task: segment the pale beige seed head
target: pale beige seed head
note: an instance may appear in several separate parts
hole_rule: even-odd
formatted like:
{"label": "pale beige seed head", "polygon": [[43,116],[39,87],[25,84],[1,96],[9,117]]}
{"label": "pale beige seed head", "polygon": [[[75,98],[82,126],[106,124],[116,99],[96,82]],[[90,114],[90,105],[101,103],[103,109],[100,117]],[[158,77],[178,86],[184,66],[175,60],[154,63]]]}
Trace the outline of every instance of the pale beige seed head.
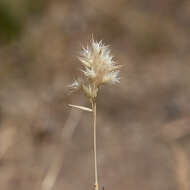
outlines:
{"label": "pale beige seed head", "polygon": [[111,84],[119,83],[119,76],[118,78],[119,70],[120,66],[116,64],[113,60],[113,56],[111,54],[110,48],[102,43],[102,41],[98,42],[92,39],[89,45],[85,48],[83,47],[79,57],[80,62],[82,63],[83,67],[82,74],[83,72],[83,77],[79,79],[74,81],[72,85],[69,86],[75,90],[82,89],[82,90],[88,98],[92,99],[96,98],[98,91],[99,86],[106,83],[113,83]]}

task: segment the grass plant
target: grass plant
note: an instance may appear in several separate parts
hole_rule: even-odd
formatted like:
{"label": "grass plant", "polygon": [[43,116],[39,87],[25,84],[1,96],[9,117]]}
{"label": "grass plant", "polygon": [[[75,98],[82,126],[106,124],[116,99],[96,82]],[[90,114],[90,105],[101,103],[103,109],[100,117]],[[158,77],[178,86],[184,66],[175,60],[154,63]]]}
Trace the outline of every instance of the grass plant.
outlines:
{"label": "grass plant", "polygon": [[82,76],[78,78],[70,85],[69,86],[72,91],[82,91],[84,94],[88,99],[90,104],[91,104],[91,108],[80,106],[68,104],[72,107],[80,109],[85,111],[89,111],[93,113],[93,117],[94,141],[94,167],[95,185],[94,183],[95,190],[99,190],[98,175],[97,158],[96,135],[96,100],[100,86],[105,84],[107,83],[116,84],[114,83],[119,83],[119,77],[118,77],[120,66],[113,60],[113,56],[111,54],[110,48],[102,43],[102,41],[96,41],[92,39],[87,47],[83,47],[79,57],[78,57],[83,66],[82,72]]}

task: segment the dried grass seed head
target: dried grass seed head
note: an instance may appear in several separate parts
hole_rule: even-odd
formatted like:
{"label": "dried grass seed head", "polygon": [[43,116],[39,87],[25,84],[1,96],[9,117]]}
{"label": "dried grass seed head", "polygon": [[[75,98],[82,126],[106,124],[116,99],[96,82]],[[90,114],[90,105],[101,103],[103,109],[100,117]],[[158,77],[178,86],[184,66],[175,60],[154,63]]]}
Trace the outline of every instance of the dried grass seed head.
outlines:
{"label": "dried grass seed head", "polygon": [[119,76],[118,78],[119,70],[120,66],[116,64],[111,53],[109,46],[103,45],[102,41],[98,42],[93,39],[92,39],[89,45],[85,48],[83,47],[81,52],[80,53],[79,59],[81,62],[83,66],[83,71],[82,69],[83,76],[82,78],[75,80],[71,86],[74,90],[82,89],[82,90],[88,98],[92,99],[96,98],[98,91],[98,89],[101,84],[110,83],[114,84],[119,82]]}
{"label": "dried grass seed head", "polygon": [[108,82],[113,83],[119,82],[118,73],[119,66],[113,61],[113,57],[111,54],[110,48],[102,43],[102,41],[98,42],[92,39],[90,45],[85,48],[82,49],[80,58],[79,59],[82,63],[84,67],[83,72],[85,77],[89,80],[94,82],[96,86],[103,84]]}

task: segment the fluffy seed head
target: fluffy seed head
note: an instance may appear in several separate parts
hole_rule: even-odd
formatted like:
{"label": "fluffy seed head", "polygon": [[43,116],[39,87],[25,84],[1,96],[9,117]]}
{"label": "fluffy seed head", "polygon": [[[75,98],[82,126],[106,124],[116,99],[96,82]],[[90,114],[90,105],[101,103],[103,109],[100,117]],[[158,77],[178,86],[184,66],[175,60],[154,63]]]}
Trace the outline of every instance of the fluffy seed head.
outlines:
{"label": "fluffy seed head", "polygon": [[120,66],[116,64],[113,60],[113,56],[111,54],[110,48],[102,43],[102,41],[98,42],[92,39],[89,45],[85,48],[83,47],[81,52],[80,53],[79,59],[83,66],[82,73],[83,73],[83,77],[79,79],[74,81],[72,85],[69,86],[75,90],[82,89],[82,90],[88,98],[92,100],[92,99],[96,98],[98,91],[99,86],[106,83],[113,83],[111,84],[119,83],[119,76],[118,78],[119,70]]}

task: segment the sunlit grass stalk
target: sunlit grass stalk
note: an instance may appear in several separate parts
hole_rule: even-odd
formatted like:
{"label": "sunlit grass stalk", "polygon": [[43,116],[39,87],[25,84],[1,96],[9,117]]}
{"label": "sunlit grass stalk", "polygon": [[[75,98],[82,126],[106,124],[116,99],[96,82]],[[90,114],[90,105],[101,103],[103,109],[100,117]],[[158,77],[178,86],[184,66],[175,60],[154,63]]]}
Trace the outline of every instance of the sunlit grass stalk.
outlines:
{"label": "sunlit grass stalk", "polygon": [[119,82],[118,73],[119,75],[119,70],[120,66],[116,64],[113,60],[113,56],[111,56],[111,53],[109,47],[104,45],[102,42],[103,41],[97,42],[92,39],[90,45],[85,48],[82,49],[81,54],[79,58],[84,68],[82,71],[83,75],[84,76],[77,79],[70,85],[70,89],[73,91],[81,90],[85,95],[88,99],[91,104],[92,108],[84,107],[85,106],[69,105],[71,106],[85,111],[89,111],[93,113],[93,119],[94,139],[94,164],[95,186],[95,190],[99,190],[98,177],[97,155],[96,128],[96,100],[100,86],[107,83],[111,83],[114,84]]}

